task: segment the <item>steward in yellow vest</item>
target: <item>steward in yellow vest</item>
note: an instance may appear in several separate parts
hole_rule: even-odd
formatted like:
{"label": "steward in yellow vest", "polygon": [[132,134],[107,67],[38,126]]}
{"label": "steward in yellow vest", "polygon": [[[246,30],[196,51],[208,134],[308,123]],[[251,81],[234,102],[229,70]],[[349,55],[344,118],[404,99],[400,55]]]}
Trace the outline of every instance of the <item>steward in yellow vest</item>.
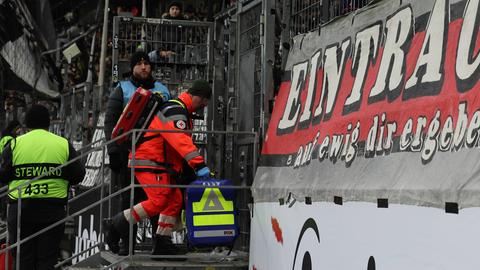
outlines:
{"label": "steward in yellow vest", "polygon": [[[6,145],[2,153],[0,172],[0,180],[9,185],[8,229],[10,245],[17,241],[17,227],[18,201],[21,197],[21,240],[62,219],[66,216],[66,208],[69,186],[80,182],[85,174],[85,169],[82,163],[78,160],[62,168],[56,168],[75,158],[77,154],[72,145],[64,138],[49,132],[50,118],[48,110],[42,105],[34,105],[27,113],[25,119],[29,132],[14,139]],[[36,237],[31,240],[21,244],[20,265],[15,269],[33,269],[37,270],[52,269],[57,262],[59,247],[64,231],[64,223]],[[16,189],[22,185],[20,194]],[[30,181],[30,180],[40,177],[38,180]]]}

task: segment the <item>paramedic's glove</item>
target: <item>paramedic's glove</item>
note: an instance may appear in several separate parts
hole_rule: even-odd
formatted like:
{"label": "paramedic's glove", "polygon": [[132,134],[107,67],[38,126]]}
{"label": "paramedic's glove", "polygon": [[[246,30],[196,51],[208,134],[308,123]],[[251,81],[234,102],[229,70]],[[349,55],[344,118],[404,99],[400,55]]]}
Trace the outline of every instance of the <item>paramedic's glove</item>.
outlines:
{"label": "paramedic's glove", "polygon": [[204,167],[200,169],[201,170],[196,171],[196,175],[199,177],[203,178],[204,177],[209,177],[210,175],[210,169],[208,167]]}

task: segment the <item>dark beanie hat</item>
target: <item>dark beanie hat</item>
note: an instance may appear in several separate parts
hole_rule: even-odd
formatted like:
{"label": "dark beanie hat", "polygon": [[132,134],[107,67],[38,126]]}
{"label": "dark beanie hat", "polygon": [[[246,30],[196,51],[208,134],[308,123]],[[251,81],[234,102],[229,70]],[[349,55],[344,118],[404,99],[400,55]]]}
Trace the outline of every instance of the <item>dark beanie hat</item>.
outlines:
{"label": "dark beanie hat", "polygon": [[168,9],[169,9],[173,6],[175,6],[179,8],[181,11],[182,9],[182,4],[180,2],[176,1],[173,1],[169,4]]}
{"label": "dark beanie hat", "polygon": [[198,96],[210,99],[212,94],[212,90],[208,82],[204,80],[196,80],[188,91],[188,93],[189,93],[194,96]]}
{"label": "dark beanie hat", "polygon": [[47,108],[41,105],[33,105],[27,112],[25,118],[26,127],[29,128],[35,129],[36,128],[40,128],[47,129],[50,125],[50,117],[49,112]]}
{"label": "dark beanie hat", "polygon": [[132,72],[136,64],[142,60],[143,60],[149,63],[150,65],[150,60],[148,55],[146,52],[142,51],[136,51],[132,56],[130,66]]}

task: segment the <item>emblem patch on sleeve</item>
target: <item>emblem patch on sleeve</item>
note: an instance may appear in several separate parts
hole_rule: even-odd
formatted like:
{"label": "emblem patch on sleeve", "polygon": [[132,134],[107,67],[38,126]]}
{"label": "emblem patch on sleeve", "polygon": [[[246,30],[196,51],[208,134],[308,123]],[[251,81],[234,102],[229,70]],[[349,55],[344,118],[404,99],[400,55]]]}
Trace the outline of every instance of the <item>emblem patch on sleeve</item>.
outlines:
{"label": "emblem patch on sleeve", "polygon": [[175,121],[175,126],[176,128],[184,130],[186,127],[186,122],[183,120],[179,120]]}

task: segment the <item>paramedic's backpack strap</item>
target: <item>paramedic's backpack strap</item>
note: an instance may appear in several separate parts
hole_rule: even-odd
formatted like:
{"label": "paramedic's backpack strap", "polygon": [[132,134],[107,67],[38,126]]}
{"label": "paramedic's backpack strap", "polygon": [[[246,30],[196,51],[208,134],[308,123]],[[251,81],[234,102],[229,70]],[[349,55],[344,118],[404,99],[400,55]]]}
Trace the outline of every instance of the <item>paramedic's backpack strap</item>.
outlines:
{"label": "paramedic's backpack strap", "polygon": [[[123,95],[123,107],[125,107],[135,91],[136,91],[137,87],[129,80],[124,80],[126,81],[120,81],[120,85],[122,89]],[[161,94],[163,100],[166,101],[170,99],[170,95],[168,90],[164,85],[159,82],[155,82],[154,84],[154,88],[149,91],[160,93],[160,96]]]}
{"label": "paramedic's backpack strap", "polygon": [[179,104],[182,108],[186,109],[186,106],[181,101],[174,99],[169,101],[172,102]]}

